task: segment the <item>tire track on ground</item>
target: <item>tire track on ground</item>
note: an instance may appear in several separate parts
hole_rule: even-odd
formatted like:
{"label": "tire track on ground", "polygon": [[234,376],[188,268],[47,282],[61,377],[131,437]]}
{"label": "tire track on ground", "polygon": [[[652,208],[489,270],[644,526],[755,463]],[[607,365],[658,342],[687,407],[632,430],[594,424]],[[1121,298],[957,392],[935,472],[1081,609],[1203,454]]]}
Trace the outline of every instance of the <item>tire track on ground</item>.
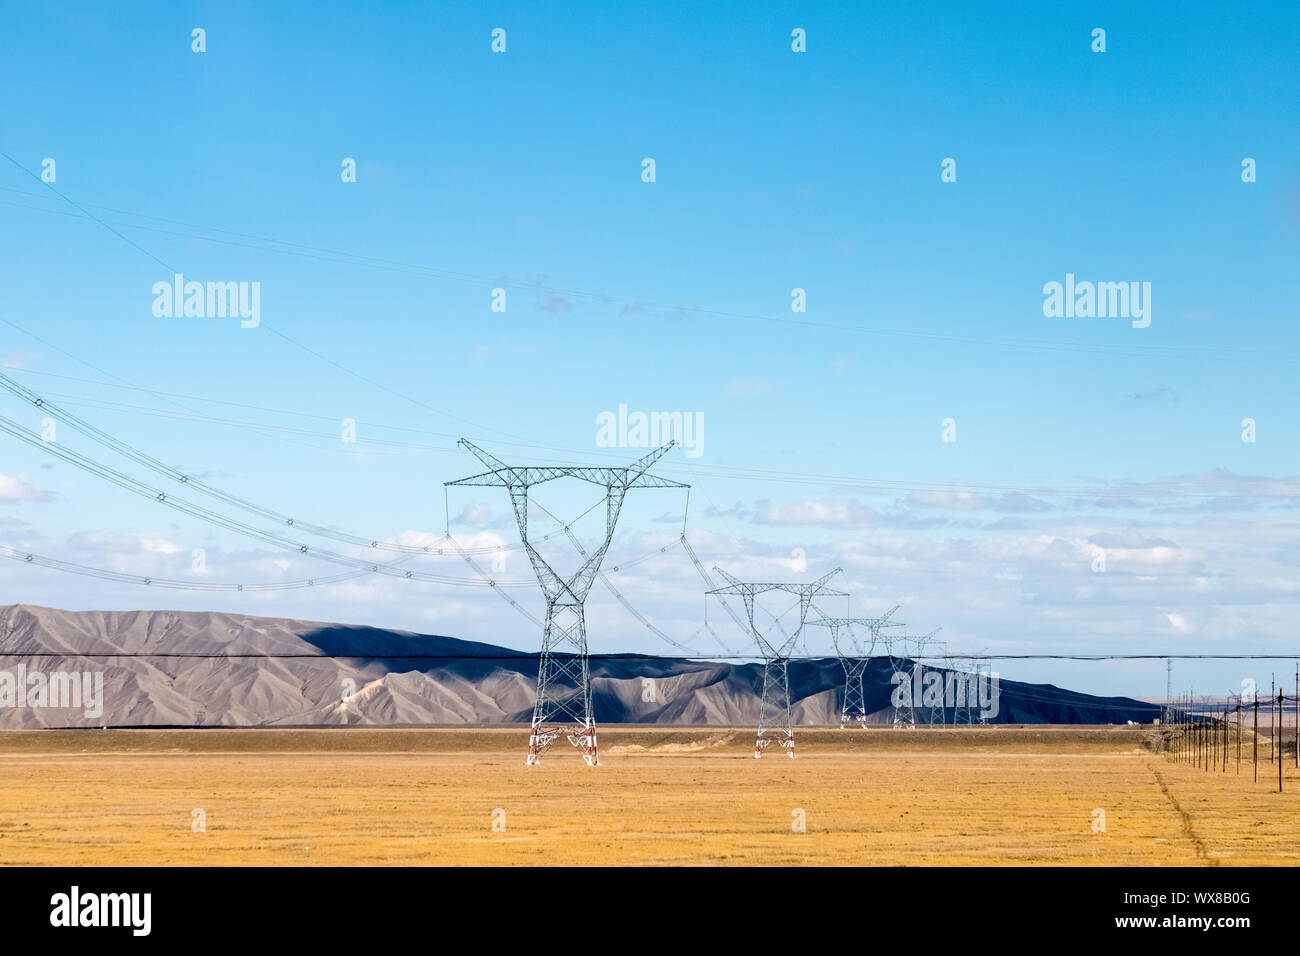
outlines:
{"label": "tire track on ground", "polygon": [[1159,772],[1153,765],[1147,762],[1148,766],[1164,794],[1181,818],[1183,833],[1193,844],[1197,857],[1209,866],[1219,866],[1218,859],[1211,857],[1205,843],[1194,831],[1190,814],[1185,811],[1169,789]]}

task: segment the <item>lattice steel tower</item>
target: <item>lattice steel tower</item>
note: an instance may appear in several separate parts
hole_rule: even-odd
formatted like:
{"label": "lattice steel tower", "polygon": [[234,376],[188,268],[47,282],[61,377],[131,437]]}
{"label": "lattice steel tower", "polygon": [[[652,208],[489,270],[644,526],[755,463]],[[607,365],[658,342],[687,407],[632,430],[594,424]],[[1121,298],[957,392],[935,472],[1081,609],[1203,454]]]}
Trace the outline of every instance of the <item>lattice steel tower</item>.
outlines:
{"label": "lattice steel tower", "polygon": [[[912,687],[912,662],[905,656],[900,658],[896,645],[901,645],[903,655],[907,655],[906,638],[902,636],[889,638],[888,645],[888,655],[891,668],[891,702],[894,706],[893,728],[898,729],[915,729],[915,713],[912,703],[913,694]],[[902,695],[902,689],[906,685],[907,693]]]}
{"label": "lattice steel tower", "polygon": [[[941,628],[924,635],[893,635],[888,638],[888,652],[891,669],[891,682],[894,688],[890,698],[898,701],[894,708],[893,728],[914,729],[916,725],[916,709],[914,698],[918,703],[921,698],[920,688],[923,682],[923,674],[919,659],[923,655],[925,647]],[[909,653],[907,641],[912,641],[914,650]],[[896,651],[896,644],[901,646],[902,658]],[[900,693],[905,686],[907,694]]]}
{"label": "lattice steel tower", "polygon": [[[901,607],[896,605],[880,618],[832,618],[822,615],[820,619],[809,621],[809,625],[829,627],[832,641],[845,673],[845,683],[840,728],[844,729],[849,723],[855,723],[865,730],[867,718],[863,680],[863,675],[880,638],[881,628],[905,626],[900,622],[892,622],[888,619]],[[866,627],[870,634],[870,644],[865,651],[857,639],[853,625]],[[841,641],[841,629],[846,637]]]}
{"label": "lattice steel tower", "polygon": [[[979,691],[983,681],[985,668],[979,656],[970,658],[956,658],[951,661],[953,683],[955,694],[953,725],[972,725],[988,722],[982,714],[979,699]],[[979,654],[984,654],[986,650],[980,650]]]}
{"label": "lattice steel tower", "polygon": [[[581,753],[587,765],[599,765],[590,681],[584,604],[612,540],[616,523],[627,492],[633,488],[686,488],[690,486],[647,474],[648,469],[677,442],[671,442],[623,468],[575,466],[509,466],[463,439],[457,443],[466,448],[490,469],[484,473],[445,484],[449,486],[478,486],[505,487],[509,492],[522,542],[544,594],[546,609],[527,764],[536,764],[554,741],[564,734]],[[577,570],[566,576],[556,571],[530,543],[528,532],[529,487],[563,478],[573,478],[605,488],[606,517],[604,543],[584,559]]]}
{"label": "lattice steel tower", "polygon": [[[828,590],[825,586],[827,581],[842,569],[836,569],[811,584],[777,583],[743,583],[715,565],[714,570],[728,582],[727,586],[710,590],[707,594],[741,596],[744,602],[750,631],[764,657],[764,666],[759,718],[754,757],[758,758],[771,743],[777,742],[792,759],[795,755],[788,672],[788,660],[806,622],[813,596],[847,596],[846,592]],[[788,634],[780,628],[782,637],[774,644],[756,625],[754,620],[757,595],[774,591],[784,591],[798,596],[799,626]]]}
{"label": "lattice steel tower", "polygon": [[[927,705],[925,701],[925,688],[922,689],[922,702],[928,709],[927,723],[932,726],[946,724],[946,705],[945,700],[948,683],[951,672],[941,668],[935,668],[940,674],[942,678],[938,685],[939,693],[936,700],[933,696]],[[942,628],[938,628],[928,634],[915,638],[918,658],[926,657],[928,648],[938,644],[937,654],[946,654],[946,645],[934,639]]]}

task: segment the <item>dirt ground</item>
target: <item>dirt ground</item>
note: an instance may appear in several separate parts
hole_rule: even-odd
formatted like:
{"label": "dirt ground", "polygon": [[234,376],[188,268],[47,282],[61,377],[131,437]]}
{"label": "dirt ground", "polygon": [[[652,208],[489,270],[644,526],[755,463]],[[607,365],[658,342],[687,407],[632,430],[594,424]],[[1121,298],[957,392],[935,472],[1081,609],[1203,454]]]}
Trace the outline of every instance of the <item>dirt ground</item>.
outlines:
{"label": "dirt ground", "polygon": [[527,729],[410,729],[21,731],[0,733],[0,865],[517,865],[562,864],[905,865],[944,864],[1144,865],[1297,864],[1300,860],[1300,771],[1284,767],[1285,792],[1276,793],[1277,765],[1260,762],[1260,782],[1252,782],[1250,764],[1209,773],[1148,750],[1150,728],[1037,726],[918,730],[805,730],[797,732],[798,760],[771,753],[754,761],[751,730],[609,727],[600,729],[601,767],[590,768],[562,741],[535,767],[524,767]]}

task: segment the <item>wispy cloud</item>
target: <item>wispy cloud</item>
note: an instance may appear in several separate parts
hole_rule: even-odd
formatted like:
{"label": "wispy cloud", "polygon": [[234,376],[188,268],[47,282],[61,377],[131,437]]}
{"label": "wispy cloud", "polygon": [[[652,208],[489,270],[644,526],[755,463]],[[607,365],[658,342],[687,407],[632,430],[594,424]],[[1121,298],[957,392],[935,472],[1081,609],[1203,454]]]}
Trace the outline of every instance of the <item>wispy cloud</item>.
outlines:
{"label": "wispy cloud", "polygon": [[910,507],[952,510],[957,511],[974,511],[989,510],[1004,513],[1033,513],[1050,511],[1052,506],[1043,500],[1021,492],[1009,492],[996,495],[951,491],[912,491],[905,498],[903,504]]}
{"label": "wispy cloud", "polygon": [[572,312],[573,304],[569,298],[555,293],[548,293],[543,295],[540,304],[540,308],[547,313],[557,315],[564,315]]}
{"label": "wispy cloud", "polygon": [[756,525],[818,527],[832,529],[866,529],[879,528],[902,529],[921,529],[942,527],[951,524],[950,519],[939,517],[919,517],[905,511],[881,512],[854,499],[843,499],[827,501],[807,499],[778,504],[768,500],[757,501],[748,519]]}
{"label": "wispy cloud", "polygon": [[0,365],[15,369],[21,369],[26,367],[37,358],[40,354],[39,350],[33,349],[23,349],[0,356]]}
{"label": "wispy cloud", "polygon": [[1128,398],[1135,401],[1156,401],[1165,400],[1177,403],[1180,399],[1177,389],[1167,386],[1161,386],[1143,392],[1129,393]]}
{"label": "wispy cloud", "polygon": [[22,478],[0,474],[0,503],[34,503],[50,501],[56,496],[51,492],[42,490]]}
{"label": "wispy cloud", "polygon": [[765,378],[754,378],[738,377],[730,380],[726,386],[726,393],[731,396],[744,397],[754,397],[774,394],[779,390],[778,386],[770,380]]}

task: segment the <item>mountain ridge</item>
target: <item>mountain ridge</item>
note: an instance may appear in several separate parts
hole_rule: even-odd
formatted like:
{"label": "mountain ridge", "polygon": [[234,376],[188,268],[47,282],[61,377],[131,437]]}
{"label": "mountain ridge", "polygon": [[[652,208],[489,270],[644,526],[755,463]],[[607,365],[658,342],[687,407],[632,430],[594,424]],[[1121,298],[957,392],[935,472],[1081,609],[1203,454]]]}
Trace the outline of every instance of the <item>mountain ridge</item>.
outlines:
{"label": "mountain ridge", "polygon": [[[155,611],[71,611],[24,604],[0,606],[0,728],[107,726],[351,726],[518,723],[531,720],[538,654],[458,638],[373,627],[219,612]],[[590,656],[593,702],[597,723],[745,726],[757,723],[762,664],[617,654]],[[1159,715],[1159,706],[1123,697],[1106,697],[1002,679],[995,723],[1103,723],[1148,722]],[[16,681],[19,666],[28,674],[102,673],[102,710],[92,715],[83,707],[5,705],[3,674]],[[789,662],[793,721],[802,726],[838,725],[844,672],[834,657]],[[891,667],[886,658],[873,658],[867,666],[864,687],[873,725],[893,722]]]}

